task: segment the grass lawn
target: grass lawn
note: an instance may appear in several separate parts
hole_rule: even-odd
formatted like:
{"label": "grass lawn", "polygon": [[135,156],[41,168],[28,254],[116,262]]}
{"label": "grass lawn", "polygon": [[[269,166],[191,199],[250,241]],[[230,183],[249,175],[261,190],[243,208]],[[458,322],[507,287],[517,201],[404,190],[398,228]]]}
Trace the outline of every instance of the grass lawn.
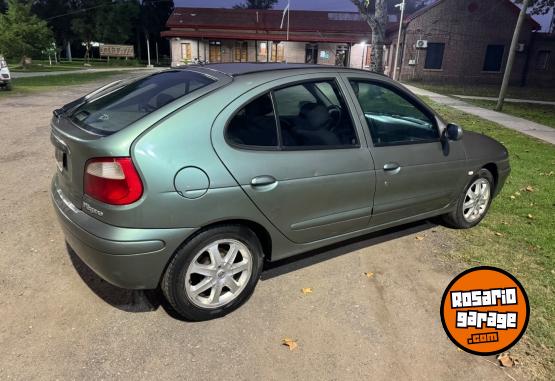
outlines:
{"label": "grass lawn", "polygon": [[[437,93],[448,95],[486,96],[489,97],[498,97],[500,85],[451,85],[433,84],[421,82],[406,82],[407,84]],[[517,87],[509,87],[507,97],[510,98],[525,99],[549,101],[555,101],[555,89],[551,88]]]}
{"label": "grass lawn", "polygon": [[20,65],[10,65],[10,71],[15,73],[22,72],[46,72],[59,71],[82,70],[86,69],[81,65],[72,65],[54,64],[51,66],[47,63],[45,64],[32,64],[25,68]]}
{"label": "grass lawn", "polygon": [[517,355],[524,366],[534,364],[532,368],[540,370],[540,374],[531,376],[531,378],[550,378],[555,372],[555,146],[502,127],[496,124],[446,106],[442,106],[428,99],[424,100],[449,121],[457,123],[465,129],[482,133],[492,137],[503,143],[509,149],[512,171],[502,192],[494,201],[488,215],[480,225],[470,230],[448,230],[458,244],[450,256],[471,266],[488,265],[499,267],[508,271],[519,279],[527,291],[531,306],[531,316],[527,332],[522,342],[510,351]]}
{"label": "grass lawn", "polygon": [[[550,127],[555,128],[555,105],[546,105],[530,103],[519,103],[505,102],[502,112],[536,122]],[[496,105],[496,101],[468,99],[463,99],[464,101],[483,108],[494,109]]]}
{"label": "grass lawn", "polygon": [[57,75],[22,78],[16,78],[12,80],[12,91],[0,90],[0,98],[26,93],[38,91],[47,91],[62,86],[68,86],[75,85],[106,79],[118,74],[121,75],[122,71],[104,71],[104,72],[64,74]]}
{"label": "grass lawn", "polygon": [[144,66],[141,62],[135,59],[127,59],[129,60],[112,58],[109,62],[103,58],[103,60],[93,59],[89,60],[87,67],[83,59],[75,59],[71,62],[64,60],[57,63],[50,64],[49,60],[33,60],[31,65],[25,68],[18,62],[13,61],[9,61],[10,70],[14,72],[41,72],[58,71],[77,70],[89,68],[134,67]]}

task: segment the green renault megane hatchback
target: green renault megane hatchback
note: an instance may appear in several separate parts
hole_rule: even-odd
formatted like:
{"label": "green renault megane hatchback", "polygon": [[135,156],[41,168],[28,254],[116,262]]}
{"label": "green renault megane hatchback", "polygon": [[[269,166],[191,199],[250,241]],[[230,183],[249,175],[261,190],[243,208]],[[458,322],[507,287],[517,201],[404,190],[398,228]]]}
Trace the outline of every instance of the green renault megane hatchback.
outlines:
{"label": "green renault megane hatchback", "polygon": [[160,72],[126,81],[116,81],[53,112],[51,139],[58,167],[51,186],[53,202],[69,244],[85,263],[108,282],[127,289],[161,289],[171,306],[185,319],[202,320],[223,316],[241,305],[252,294],[265,261],[274,261],[384,228],[440,215],[453,228],[470,228],[481,221],[510,171],[507,149],[494,140],[446,123],[407,89],[384,76],[358,70],[310,65],[260,64],[214,64]]}

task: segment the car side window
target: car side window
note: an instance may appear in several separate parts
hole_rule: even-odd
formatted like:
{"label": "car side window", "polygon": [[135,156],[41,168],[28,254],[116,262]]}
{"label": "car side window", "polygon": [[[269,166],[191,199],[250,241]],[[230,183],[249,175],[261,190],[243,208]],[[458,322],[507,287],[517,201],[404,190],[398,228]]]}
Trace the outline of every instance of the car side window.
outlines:
{"label": "car side window", "polygon": [[226,131],[226,138],[231,142],[237,145],[265,147],[278,147],[277,128],[277,124],[274,112],[271,96],[267,93],[257,98],[239,110],[231,120]]}
{"label": "car side window", "polygon": [[337,86],[335,81],[316,81],[314,82],[305,82],[273,91],[280,127],[282,144],[284,148],[307,149],[320,148],[325,149],[332,148],[346,148],[358,146],[358,141],[353,123],[346,103]]}
{"label": "car side window", "polygon": [[374,144],[378,146],[407,144],[434,141],[439,140],[439,133],[433,117],[422,110],[416,105],[395,91],[375,83],[351,80],[351,85],[362,109]]}

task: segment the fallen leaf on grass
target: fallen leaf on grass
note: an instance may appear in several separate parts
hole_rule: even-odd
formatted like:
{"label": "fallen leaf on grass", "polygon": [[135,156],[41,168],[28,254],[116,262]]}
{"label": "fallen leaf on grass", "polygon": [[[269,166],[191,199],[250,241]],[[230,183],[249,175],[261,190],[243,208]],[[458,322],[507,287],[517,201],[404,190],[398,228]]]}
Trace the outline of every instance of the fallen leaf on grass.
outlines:
{"label": "fallen leaf on grass", "polygon": [[520,192],[516,192],[514,193],[516,196],[520,196],[522,194]]}
{"label": "fallen leaf on grass", "polygon": [[528,192],[534,192],[534,188],[533,187],[529,185],[530,186],[528,186],[524,189]]}
{"label": "fallen leaf on grass", "polygon": [[313,288],[309,288],[311,287],[307,288],[303,288],[302,287],[301,292],[306,295],[307,294],[309,294],[313,292]]}
{"label": "fallen leaf on grass", "polygon": [[289,350],[292,351],[297,348],[298,348],[297,340],[296,339],[288,338],[284,338],[282,341],[282,345],[287,346],[288,346]]}
{"label": "fallen leaf on grass", "polygon": [[500,237],[504,235],[503,234],[499,232],[495,232],[495,235]]}
{"label": "fallen leaf on grass", "polygon": [[415,239],[419,241],[425,240],[424,239],[424,237],[422,236],[416,236]]}
{"label": "fallen leaf on grass", "polygon": [[533,215],[529,214],[527,216],[528,219],[534,219]]}
{"label": "fallen leaf on grass", "polygon": [[367,272],[363,273],[368,277],[366,278],[372,278],[374,274],[373,272]]}
{"label": "fallen leaf on grass", "polygon": [[501,224],[507,226],[509,225],[509,223],[505,221],[502,221]]}
{"label": "fallen leaf on grass", "polygon": [[508,353],[503,353],[497,357],[497,359],[499,362],[501,366],[510,368],[516,365],[517,363],[517,361],[512,358]]}
{"label": "fallen leaf on grass", "polygon": [[511,199],[513,200],[517,198],[513,195],[511,195],[510,198]]}

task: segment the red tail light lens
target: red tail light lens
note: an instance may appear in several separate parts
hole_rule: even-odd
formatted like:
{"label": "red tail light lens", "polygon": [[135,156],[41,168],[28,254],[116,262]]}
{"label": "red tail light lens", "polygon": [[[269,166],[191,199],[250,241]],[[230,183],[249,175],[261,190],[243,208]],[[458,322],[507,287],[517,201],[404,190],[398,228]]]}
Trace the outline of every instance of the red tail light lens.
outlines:
{"label": "red tail light lens", "polygon": [[127,205],[139,200],[143,192],[143,186],[140,178],[132,162],[131,158],[100,158],[92,159],[88,161],[85,168],[84,185],[84,190],[87,195],[97,200],[108,204],[117,205]]}

